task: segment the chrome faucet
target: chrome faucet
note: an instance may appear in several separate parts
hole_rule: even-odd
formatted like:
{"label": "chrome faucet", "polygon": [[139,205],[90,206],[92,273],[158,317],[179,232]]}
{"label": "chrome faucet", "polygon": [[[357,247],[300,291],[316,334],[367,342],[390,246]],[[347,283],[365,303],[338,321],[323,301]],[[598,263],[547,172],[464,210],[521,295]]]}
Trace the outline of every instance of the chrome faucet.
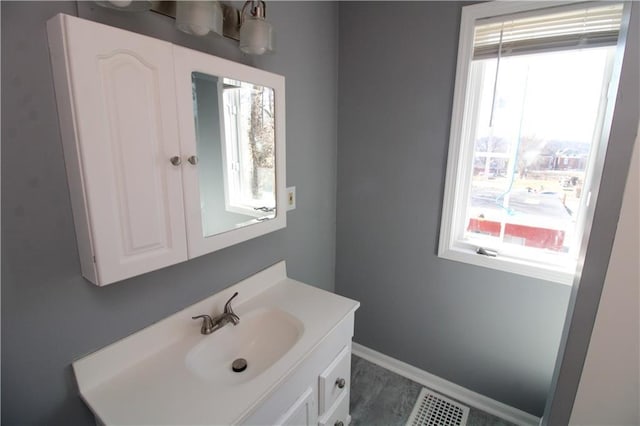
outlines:
{"label": "chrome faucet", "polygon": [[238,324],[240,319],[234,312],[231,306],[231,301],[239,294],[236,291],[231,298],[226,303],[222,314],[213,318],[208,315],[199,315],[191,318],[194,319],[203,319],[201,330],[201,334],[208,335],[230,323],[232,323],[234,326]]}

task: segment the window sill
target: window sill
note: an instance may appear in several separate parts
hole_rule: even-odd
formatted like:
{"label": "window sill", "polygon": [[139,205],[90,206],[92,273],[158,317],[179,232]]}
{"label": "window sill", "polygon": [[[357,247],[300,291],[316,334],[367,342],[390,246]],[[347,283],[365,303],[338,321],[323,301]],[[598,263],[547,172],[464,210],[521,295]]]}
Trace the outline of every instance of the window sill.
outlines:
{"label": "window sill", "polygon": [[548,265],[543,266],[532,262],[528,262],[518,259],[501,256],[491,257],[478,254],[473,250],[466,248],[461,248],[457,247],[440,250],[438,254],[440,258],[474,265],[516,274],[557,283],[569,286],[572,286],[576,267],[575,262],[570,262],[571,264],[567,267],[555,267]]}

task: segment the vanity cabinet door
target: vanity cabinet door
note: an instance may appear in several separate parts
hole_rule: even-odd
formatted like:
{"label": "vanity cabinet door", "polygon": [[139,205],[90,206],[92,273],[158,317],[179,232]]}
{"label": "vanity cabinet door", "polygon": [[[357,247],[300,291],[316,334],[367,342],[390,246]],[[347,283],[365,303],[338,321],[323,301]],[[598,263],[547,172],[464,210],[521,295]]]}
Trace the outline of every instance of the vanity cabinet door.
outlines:
{"label": "vanity cabinet door", "polygon": [[66,15],[58,15],[48,22],[49,40],[64,151],[83,275],[97,285],[104,285],[186,260],[187,254],[182,190],[181,157],[177,129],[172,44]]}
{"label": "vanity cabinet door", "polygon": [[313,389],[309,386],[290,408],[275,422],[275,426],[311,426],[316,424],[314,397]]}

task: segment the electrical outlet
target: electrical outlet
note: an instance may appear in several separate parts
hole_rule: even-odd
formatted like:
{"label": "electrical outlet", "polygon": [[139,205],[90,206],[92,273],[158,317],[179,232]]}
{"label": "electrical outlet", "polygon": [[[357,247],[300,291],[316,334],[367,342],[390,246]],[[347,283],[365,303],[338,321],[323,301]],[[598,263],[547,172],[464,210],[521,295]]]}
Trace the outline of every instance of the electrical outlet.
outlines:
{"label": "electrical outlet", "polygon": [[296,188],[294,187],[289,187],[286,189],[287,195],[287,211],[290,210],[294,210],[296,207]]}

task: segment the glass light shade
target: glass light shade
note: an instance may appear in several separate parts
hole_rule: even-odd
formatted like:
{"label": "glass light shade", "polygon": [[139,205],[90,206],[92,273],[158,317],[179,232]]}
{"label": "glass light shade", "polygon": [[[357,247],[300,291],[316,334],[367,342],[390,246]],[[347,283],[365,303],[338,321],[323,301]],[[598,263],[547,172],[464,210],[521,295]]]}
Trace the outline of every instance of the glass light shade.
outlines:
{"label": "glass light shade", "polygon": [[273,50],[273,34],[272,25],[263,18],[261,17],[246,17],[240,29],[240,40],[239,44],[240,50],[247,54],[260,55]]}
{"label": "glass light shade", "polygon": [[203,36],[207,34],[211,31],[222,36],[223,24],[223,16],[222,9],[218,1],[176,1],[176,25],[178,29],[186,33],[199,36]]}
{"label": "glass light shade", "polygon": [[116,10],[135,12],[147,11],[151,9],[151,0],[99,0],[94,2],[103,7],[104,7]]}

